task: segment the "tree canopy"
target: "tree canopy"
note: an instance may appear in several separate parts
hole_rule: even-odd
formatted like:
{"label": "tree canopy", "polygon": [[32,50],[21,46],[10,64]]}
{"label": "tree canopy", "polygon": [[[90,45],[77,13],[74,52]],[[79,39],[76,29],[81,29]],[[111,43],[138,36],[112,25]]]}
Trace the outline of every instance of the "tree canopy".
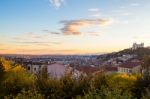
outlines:
{"label": "tree canopy", "polygon": [[[145,99],[149,99],[150,93],[150,83],[144,76],[146,75],[138,75],[118,74],[112,74],[108,75],[100,74],[93,76],[80,76],[79,78],[75,78],[67,75],[59,79],[48,77],[46,70],[47,69],[43,69],[43,71],[37,75],[29,74],[22,66],[17,64],[13,64],[13,62],[6,60],[2,57],[0,60],[0,72],[3,76],[0,82],[0,99],[52,99],[141,99],[139,98]],[[149,59],[145,59],[143,66],[145,70],[146,69],[149,63]]]}

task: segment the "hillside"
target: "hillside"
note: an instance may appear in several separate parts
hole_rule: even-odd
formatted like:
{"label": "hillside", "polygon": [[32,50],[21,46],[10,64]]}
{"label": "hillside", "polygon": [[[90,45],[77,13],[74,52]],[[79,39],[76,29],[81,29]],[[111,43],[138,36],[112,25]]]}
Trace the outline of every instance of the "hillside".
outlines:
{"label": "hillside", "polygon": [[98,56],[97,58],[100,59],[107,60],[111,58],[120,57],[120,56],[129,54],[132,55],[136,55],[138,59],[141,59],[145,56],[149,56],[150,54],[150,49],[148,48],[139,48],[135,50],[129,49],[125,49],[118,52],[111,53],[103,55]]}

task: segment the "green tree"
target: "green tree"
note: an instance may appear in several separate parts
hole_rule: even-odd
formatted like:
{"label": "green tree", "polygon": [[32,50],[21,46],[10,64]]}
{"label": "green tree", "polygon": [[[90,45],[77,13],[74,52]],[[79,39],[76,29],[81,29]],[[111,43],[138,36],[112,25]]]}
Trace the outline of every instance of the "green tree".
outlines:
{"label": "green tree", "polygon": [[3,79],[0,86],[0,98],[4,98],[4,96],[11,95],[16,95],[23,89],[27,90],[32,89],[36,88],[35,87],[35,79],[34,75],[32,75],[28,73],[27,72],[22,66],[15,64],[11,64],[13,63],[9,61],[4,59],[5,58],[1,58],[0,61],[1,64],[3,65],[5,74],[3,75]]}
{"label": "green tree", "polygon": [[29,91],[22,90],[21,92],[16,95],[18,96],[5,96],[5,99],[13,99],[11,98],[16,99],[44,99],[43,95],[42,95],[36,91],[34,90],[27,90]]}
{"label": "green tree", "polygon": [[150,57],[149,56],[145,56],[143,59],[142,70],[142,77],[140,77],[138,78],[134,89],[133,88],[134,96],[139,99],[143,96],[142,95],[146,93],[146,89],[149,88],[150,88]]}

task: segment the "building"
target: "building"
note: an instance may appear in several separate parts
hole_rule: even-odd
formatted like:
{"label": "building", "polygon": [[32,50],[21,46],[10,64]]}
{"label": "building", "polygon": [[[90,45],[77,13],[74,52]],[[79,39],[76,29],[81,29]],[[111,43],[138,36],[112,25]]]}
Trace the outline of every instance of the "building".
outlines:
{"label": "building", "polygon": [[59,78],[63,76],[66,76],[64,75],[68,73],[69,70],[70,72],[70,70],[69,66],[63,65],[64,64],[55,63],[53,64],[51,64],[47,66],[47,70],[49,77],[52,77]]}
{"label": "building", "polygon": [[144,43],[139,44],[135,43],[133,43],[132,50],[135,50],[139,48],[143,48],[144,47]]}
{"label": "building", "polygon": [[33,74],[37,74],[41,71],[42,71],[43,68],[46,67],[46,64],[45,64],[38,62],[26,62],[25,61],[24,66],[27,70],[28,72]]}
{"label": "building", "polygon": [[58,63],[45,64],[40,62],[26,62],[25,61],[24,66],[28,72],[32,74],[36,74],[40,73],[43,69],[44,68],[48,69],[47,70],[47,74],[48,72],[49,77],[59,78],[63,76],[65,76],[65,74],[69,74],[71,71],[71,67]]}
{"label": "building", "polygon": [[123,65],[118,66],[118,73],[128,73],[126,74],[140,73],[141,71],[141,62],[135,61],[128,61],[122,64]]}
{"label": "building", "polygon": [[82,76],[95,75],[102,72],[102,70],[101,69],[97,67],[85,66],[77,66],[73,68],[72,71],[72,76],[76,78],[81,76],[82,74]]}

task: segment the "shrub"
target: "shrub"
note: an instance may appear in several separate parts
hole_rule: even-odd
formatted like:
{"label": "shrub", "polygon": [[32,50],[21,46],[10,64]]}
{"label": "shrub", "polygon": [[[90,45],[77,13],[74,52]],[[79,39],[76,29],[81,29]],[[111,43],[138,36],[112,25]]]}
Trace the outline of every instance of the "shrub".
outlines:
{"label": "shrub", "polygon": [[44,99],[43,95],[39,94],[37,91],[33,90],[27,90],[29,91],[22,90],[21,93],[18,93],[17,96],[6,96],[5,99],[13,99],[11,98],[16,99]]}

